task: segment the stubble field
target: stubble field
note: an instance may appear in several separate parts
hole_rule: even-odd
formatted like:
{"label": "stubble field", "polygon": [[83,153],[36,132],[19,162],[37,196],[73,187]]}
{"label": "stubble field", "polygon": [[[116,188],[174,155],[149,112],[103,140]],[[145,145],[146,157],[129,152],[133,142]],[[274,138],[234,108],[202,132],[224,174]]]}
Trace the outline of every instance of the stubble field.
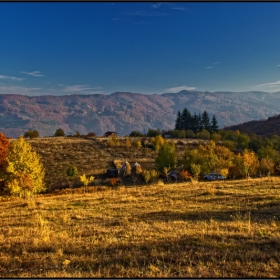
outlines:
{"label": "stubble field", "polygon": [[135,186],[120,186],[113,189],[107,186],[92,186],[85,194],[83,189],[64,189],[51,194],[37,195],[33,201],[28,201],[18,198],[3,198],[0,204],[0,277],[215,277],[246,277],[263,278],[280,276],[280,232],[280,178],[274,177],[267,179],[256,179],[219,182],[189,182],[174,184],[162,184]]}

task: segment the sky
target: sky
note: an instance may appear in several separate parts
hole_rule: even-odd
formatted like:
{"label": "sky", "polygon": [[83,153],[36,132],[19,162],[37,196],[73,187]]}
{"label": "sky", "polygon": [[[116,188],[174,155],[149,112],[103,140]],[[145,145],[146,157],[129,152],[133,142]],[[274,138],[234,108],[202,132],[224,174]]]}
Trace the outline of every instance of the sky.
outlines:
{"label": "sky", "polygon": [[117,2],[0,2],[0,94],[47,95],[90,94],[109,94],[115,92],[133,92],[147,94],[162,94],[168,92],[177,92],[184,89],[210,92],[225,91],[241,92],[248,91],[260,91],[275,92],[280,91],[280,3],[272,2]]}

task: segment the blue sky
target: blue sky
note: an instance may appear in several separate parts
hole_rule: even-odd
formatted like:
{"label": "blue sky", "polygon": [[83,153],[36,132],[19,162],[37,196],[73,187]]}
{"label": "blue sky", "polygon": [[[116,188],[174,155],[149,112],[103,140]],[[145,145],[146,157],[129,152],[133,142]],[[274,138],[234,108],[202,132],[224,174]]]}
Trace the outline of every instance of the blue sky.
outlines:
{"label": "blue sky", "polygon": [[42,95],[93,94],[97,93],[108,94],[118,91],[127,91],[148,94],[161,94],[167,92],[176,92],[186,88],[202,91],[264,91],[273,92],[280,91],[280,3],[205,2],[84,2],[80,3],[44,2],[30,3],[0,2],[0,94],[11,93],[29,95]]}

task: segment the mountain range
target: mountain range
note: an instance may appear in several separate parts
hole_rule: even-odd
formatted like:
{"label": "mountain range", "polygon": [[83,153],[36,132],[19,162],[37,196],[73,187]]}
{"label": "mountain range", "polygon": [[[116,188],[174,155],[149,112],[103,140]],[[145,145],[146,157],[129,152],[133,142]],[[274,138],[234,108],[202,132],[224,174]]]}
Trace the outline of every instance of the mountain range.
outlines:
{"label": "mountain range", "polygon": [[146,95],[141,93],[121,92],[116,92],[109,95],[98,94],[90,95],[83,95],[77,94],[61,96],[28,96],[17,94],[0,94],[0,131],[9,137],[17,137],[30,129],[37,129],[41,136],[50,136],[54,134],[57,128],[62,128],[66,134],[75,134],[78,130],[82,135],[92,131],[101,136],[107,131],[115,131],[120,135],[127,135],[134,130],[142,132],[147,132],[149,128],[156,129],[174,129],[177,112],[187,108],[192,113],[202,113],[205,109],[210,116],[215,114],[220,128],[254,120],[266,119],[280,113],[279,103],[280,99],[280,93],[254,92],[212,92],[188,91],[184,90],[177,93],[170,93]]}

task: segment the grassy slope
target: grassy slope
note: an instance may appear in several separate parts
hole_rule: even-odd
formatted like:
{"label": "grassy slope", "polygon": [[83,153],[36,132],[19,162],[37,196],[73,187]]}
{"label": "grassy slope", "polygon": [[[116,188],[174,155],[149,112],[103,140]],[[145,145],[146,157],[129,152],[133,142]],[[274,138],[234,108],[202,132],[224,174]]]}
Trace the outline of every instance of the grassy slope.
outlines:
{"label": "grassy slope", "polygon": [[97,178],[103,178],[108,168],[113,168],[113,160],[117,159],[123,161],[128,160],[132,166],[136,160],[145,168],[153,168],[154,166],[155,152],[150,149],[143,148],[137,149],[130,147],[129,149],[124,146],[124,139],[120,139],[122,145],[119,147],[110,147],[107,142],[111,140],[107,138],[91,138],[87,139],[79,138],[57,137],[50,137],[48,138],[40,138],[31,140],[27,140],[32,146],[35,151],[41,156],[46,172],[45,182],[48,187],[49,188],[62,186],[67,184],[67,178],[66,173],[67,167],[71,164],[76,165],[80,175],[84,174],[88,175],[93,175],[96,177],[96,181],[99,182]]}
{"label": "grassy slope", "polygon": [[0,206],[0,277],[254,277],[258,278],[279,277],[280,250],[279,237],[280,178],[256,179],[238,181],[168,184],[112,189],[105,187],[90,187],[89,192],[84,194],[81,189],[74,189],[75,193],[69,193],[69,189],[45,195],[38,195],[33,203],[17,198],[1,201]]}

